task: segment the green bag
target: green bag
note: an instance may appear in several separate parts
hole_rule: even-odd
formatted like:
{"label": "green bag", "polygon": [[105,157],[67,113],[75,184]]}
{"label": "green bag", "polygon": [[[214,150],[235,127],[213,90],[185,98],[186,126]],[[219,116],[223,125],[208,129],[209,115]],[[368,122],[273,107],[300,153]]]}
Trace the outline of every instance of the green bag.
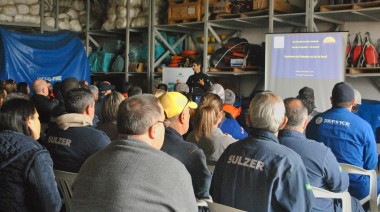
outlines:
{"label": "green bag", "polygon": [[97,51],[93,53],[92,53],[89,58],[89,63],[91,70],[92,73],[106,73],[110,71],[111,65],[116,57],[116,55],[112,53],[105,51]]}
{"label": "green bag", "polygon": [[125,62],[123,57],[119,55],[118,55],[115,60],[115,61],[112,66],[112,72],[124,72]]}

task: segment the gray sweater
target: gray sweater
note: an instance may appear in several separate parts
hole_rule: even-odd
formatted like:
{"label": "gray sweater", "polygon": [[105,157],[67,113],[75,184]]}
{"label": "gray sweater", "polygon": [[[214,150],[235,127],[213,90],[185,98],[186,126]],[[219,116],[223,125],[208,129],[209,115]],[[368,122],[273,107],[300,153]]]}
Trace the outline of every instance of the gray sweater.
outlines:
{"label": "gray sweater", "polygon": [[212,164],[216,163],[219,158],[225,150],[230,144],[235,142],[236,140],[233,138],[224,134],[219,128],[213,128],[212,130],[212,134],[210,139],[205,138],[201,138],[199,142],[196,141],[194,131],[189,134],[187,138],[187,141],[194,143],[200,148],[203,150],[206,156],[207,162],[208,164]]}
{"label": "gray sweater", "polygon": [[73,192],[72,205],[73,211],[105,211],[109,212],[124,211],[198,211],[197,207],[190,176],[183,164],[165,153],[155,149],[140,141],[131,139],[127,140],[117,140],[113,142],[106,148],[90,157],[82,167],[73,185]]}

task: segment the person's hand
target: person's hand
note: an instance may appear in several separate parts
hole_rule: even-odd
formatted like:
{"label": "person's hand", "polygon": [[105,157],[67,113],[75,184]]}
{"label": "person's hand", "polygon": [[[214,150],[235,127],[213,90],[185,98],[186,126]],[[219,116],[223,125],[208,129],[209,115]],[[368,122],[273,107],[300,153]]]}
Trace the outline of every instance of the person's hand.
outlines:
{"label": "person's hand", "polygon": [[205,85],[204,79],[200,79],[198,83],[202,86],[204,86],[204,83]]}
{"label": "person's hand", "polygon": [[224,133],[225,136],[233,138],[232,137],[232,135],[228,134],[229,133]]}

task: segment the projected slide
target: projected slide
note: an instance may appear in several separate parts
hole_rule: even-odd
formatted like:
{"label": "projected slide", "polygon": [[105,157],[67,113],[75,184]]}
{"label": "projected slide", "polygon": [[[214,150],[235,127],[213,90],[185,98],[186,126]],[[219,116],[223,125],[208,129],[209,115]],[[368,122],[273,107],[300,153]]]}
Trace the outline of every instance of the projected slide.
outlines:
{"label": "projected slide", "polygon": [[346,45],[342,41],[342,37],[340,34],[312,33],[304,33],[302,34],[293,34],[275,35],[272,37],[273,41],[272,56],[272,77],[297,78],[308,78],[331,79],[335,79],[339,78],[337,70],[342,70],[341,56],[342,45]]}
{"label": "projected slide", "polygon": [[273,91],[284,98],[297,96],[299,91],[302,87],[307,86],[314,89],[316,103],[318,111],[323,111],[331,107],[330,99],[332,87],[338,82],[344,81],[345,77],[345,55],[347,40],[347,32],[328,32],[324,33],[298,33],[266,34],[265,81],[265,89]]}

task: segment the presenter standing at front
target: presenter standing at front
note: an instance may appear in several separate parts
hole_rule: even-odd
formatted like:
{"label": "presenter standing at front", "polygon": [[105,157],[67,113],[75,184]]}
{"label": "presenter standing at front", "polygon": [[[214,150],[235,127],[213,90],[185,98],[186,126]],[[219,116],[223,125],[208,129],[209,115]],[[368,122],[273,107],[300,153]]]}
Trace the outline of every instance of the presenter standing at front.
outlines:
{"label": "presenter standing at front", "polygon": [[207,75],[202,72],[202,61],[200,60],[195,60],[192,64],[192,69],[193,67],[194,74],[189,77],[186,83],[191,89],[191,93],[196,96],[198,95],[202,95],[203,93],[207,92],[210,87],[211,87],[211,83]]}

